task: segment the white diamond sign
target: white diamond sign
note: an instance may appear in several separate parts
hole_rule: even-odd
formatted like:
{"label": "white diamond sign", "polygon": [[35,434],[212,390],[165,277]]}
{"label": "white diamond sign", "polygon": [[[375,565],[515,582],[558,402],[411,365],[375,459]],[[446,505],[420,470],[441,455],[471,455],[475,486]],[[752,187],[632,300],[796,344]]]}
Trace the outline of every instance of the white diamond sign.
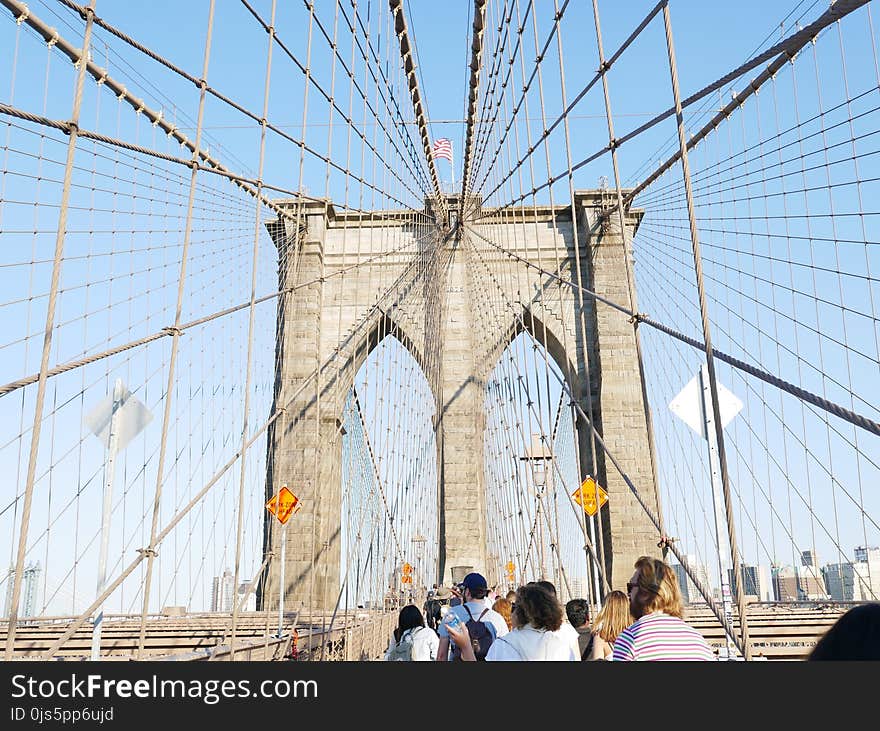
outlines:
{"label": "white diamond sign", "polygon": [[[703,387],[700,374],[698,372],[669,404],[669,409],[685,422],[701,437],[705,437],[705,432],[701,404]],[[726,427],[735,417],[743,407],[742,401],[722,384],[717,382],[720,415],[722,428]]]}
{"label": "white diamond sign", "polygon": [[[128,443],[141,432],[152,419],[153,415],[147,407],[123,385],[117,406],[116,418],[117,446],[118,451],[123,450]],[[113,415],[114,395],[111,391],[86,417],[85,423],[106,448],[109,448],[111,419]]]}

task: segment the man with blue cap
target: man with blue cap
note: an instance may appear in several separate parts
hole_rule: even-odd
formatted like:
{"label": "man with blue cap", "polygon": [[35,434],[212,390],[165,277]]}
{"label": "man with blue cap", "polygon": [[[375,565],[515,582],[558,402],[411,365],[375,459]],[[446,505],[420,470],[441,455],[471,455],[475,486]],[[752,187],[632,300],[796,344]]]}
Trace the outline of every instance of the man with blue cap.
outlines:
{"label": "man with blue cap", "polygon": [[[489,590],[485,577],[478,573],[468,573],[458,587],[462,595],[463,603],[449,609],[444,618],[444,622],[439,625],[438,632],[440,638],[436,661],[445,661],[449,660],[450,637],[445,624],[452,619],[466,625],[469,621],[482,623],[488,632],[488,645],[496,638],[504,636],[509,631],[505,620],[500,614],[487,606],[485,601]],[[488,646],[483,649],[483,656],[488,649]],[[478,633],[470,632],[471,637]]]}

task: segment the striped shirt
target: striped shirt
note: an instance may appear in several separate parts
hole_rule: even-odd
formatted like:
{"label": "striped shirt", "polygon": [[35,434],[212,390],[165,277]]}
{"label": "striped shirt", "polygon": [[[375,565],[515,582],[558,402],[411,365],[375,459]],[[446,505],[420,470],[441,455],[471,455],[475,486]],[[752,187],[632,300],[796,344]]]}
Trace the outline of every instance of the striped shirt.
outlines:
{"label": "striped shirt", "polygon": [[642,617],[622,632],[615,641],[613,649],[613,661],[650,661],[654,660],[677,661],[704,661],[717,659],[702,635],[682,620],[661,612],[656,612]]}

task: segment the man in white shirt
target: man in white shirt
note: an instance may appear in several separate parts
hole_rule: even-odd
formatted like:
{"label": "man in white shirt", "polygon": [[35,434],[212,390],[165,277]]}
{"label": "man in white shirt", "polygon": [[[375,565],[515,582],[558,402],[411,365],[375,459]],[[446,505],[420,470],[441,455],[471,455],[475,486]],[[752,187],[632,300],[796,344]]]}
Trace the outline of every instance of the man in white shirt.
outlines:
{"label": "man in white shirt", "polygon": [[464,579],[460,587],[464,603],[449,609],[443,623],[438,627],[439,643],[436,661],[449,661],[450,638],[446,625],[448,615],[454,613],[463,626],[472,618],[484,622],[493,638],[502,637],[508,633],[507,623],[499,613],[487,607],[485,600],[488,594],[488,586],[486,580],[480,573],[469,573]]}

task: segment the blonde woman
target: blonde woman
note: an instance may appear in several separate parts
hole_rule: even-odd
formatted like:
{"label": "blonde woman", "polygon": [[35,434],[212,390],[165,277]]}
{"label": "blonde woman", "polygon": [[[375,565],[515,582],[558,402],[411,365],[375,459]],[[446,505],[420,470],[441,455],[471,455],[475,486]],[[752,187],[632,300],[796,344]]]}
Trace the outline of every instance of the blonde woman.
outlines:
{"label": "blonde woman", "polygon": [[593,638],[589,655],[586,660],[612,660],[613,644],[622,631],[635,621],[630,612],[630,604],[629,599],[623,591],[616,590],[611,592],[606,596],[604,606],[597,616],[592,633]]}

